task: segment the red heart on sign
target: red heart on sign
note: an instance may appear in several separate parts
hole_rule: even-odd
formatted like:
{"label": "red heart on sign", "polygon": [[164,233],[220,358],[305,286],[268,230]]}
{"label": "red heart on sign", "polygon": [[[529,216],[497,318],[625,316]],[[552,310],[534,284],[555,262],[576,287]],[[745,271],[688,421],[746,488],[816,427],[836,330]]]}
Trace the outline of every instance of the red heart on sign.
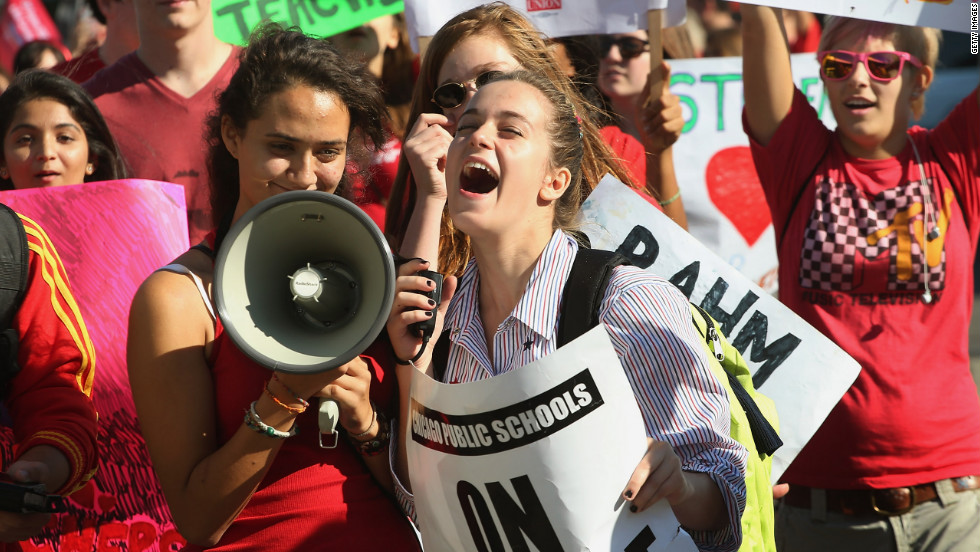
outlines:
{"label": "red heart on sign", "polygon": [[745,146],[737,146],[720,150],[711,158],[706,167],[705,180],[709,197],[714,204],[738,230],[749,246],[753,246],[761,235],[771,223],[771,217],[758,176],[756,172],[749,147]]}

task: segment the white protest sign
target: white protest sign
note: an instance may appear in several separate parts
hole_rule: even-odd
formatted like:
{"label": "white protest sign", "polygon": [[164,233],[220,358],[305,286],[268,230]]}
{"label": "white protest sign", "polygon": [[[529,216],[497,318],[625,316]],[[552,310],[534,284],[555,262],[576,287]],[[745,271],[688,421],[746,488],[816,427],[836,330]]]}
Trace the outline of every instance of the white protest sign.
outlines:
{"label": "white protest sign", "polygon": [[[663,26],[668,27],[682,24],[686,15],[686,2],[676,0],[592,0],[507,0],[506,3],[525,16],[546,36],[555,37],[589,34],[623,33],[647,28],[647,10],[652,9],[664,9]],[[486,3],[486,0],[456,0],[452,2],[425,0],[405,0],[405,18],[413,46],[417,50],[417,38],[432,36],[448,21],[458,14]]]}
{"label": "white protest sign", "polygon": [[480,381],[447,386],[417,372],[413,373],[410,435],[406,449],[417,514],[426,551],[491,550],[690,551],[697,549],[664,500],[641,513],[632,513],[620,495],[647,447],[643,421],[632,391],[605,330],[600,326],[542,359],[512,371]]}
{"label": "white protest sign", "polygon": [[[690,234],[768,292],[775,293],[778,262],[770,214],[752,159],[741,119],[743,104],[742,59],[737,57],[671,60],[671,92],[680,98],[685,124],[682,137],[673,146],[676,176],[683,195]],[[836,126],[819,77],[819,67],[813,54],[798,54],[791,57],[795,83],[808,99],[829,129]]]}
{"label": "white protest sign", "polygon": [[752,373],[756,387],[775,402],[779,416],[780,436],[784,444],[773,457],[773,483],[778,479],[857,377],[861,366],[841,349],[777,300],[766,293],[623,184],[607,175],[587,199],[579,214],[582,229],[589,237],[593,247],[621,252],[638,265],[675,283],[693,303],[698,304],[716,319],[732,345],[742,353]]}
{"label": "white protest sign", "polygon": [[975,0],[828,0],[822,0],[818,3],[808,0],[747,0],[746,3],[806,11],[816,11],[817,13],[916,26],[924,26],[965,33],[971,31],[971,3],[976,4]]}

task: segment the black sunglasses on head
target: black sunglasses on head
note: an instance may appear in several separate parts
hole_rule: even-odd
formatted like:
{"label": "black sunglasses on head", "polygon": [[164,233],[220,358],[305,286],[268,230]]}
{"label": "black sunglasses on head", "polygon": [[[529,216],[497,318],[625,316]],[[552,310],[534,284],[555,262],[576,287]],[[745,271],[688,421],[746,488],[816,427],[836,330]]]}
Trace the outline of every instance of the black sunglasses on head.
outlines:
{"label": "black sunglasses on head", "polygon": [[618,47],[620,54],[624,61],[632,59],[644,53],[649,51],[649,42],[635,37],[625,36],[616,37],[609,35],[603,35],[599,37],[600,54],[600,58],[605,58],[609,53],[613,44]]}
{"label": "black sunglasses on head", "polygon": [[476,90],[503,73],[502,71],[490,70],[479,75],[474,79],[469,81],[459,82],[448,82],[439,86],[434,91],[430,100],[442,109],[452,109],[461,105],[465,101],[467,89],[466,84],[472,82]]}

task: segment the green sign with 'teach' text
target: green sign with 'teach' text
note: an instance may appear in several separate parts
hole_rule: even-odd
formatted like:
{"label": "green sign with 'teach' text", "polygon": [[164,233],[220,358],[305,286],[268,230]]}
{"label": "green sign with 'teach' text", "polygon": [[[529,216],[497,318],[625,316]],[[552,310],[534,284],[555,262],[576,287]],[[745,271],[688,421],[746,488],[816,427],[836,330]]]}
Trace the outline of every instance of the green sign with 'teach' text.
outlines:
{"label": "green sign with 'teach' text", "polygon": [[212,5],[215,32],[219,39],[232,44],[245,44],[251,31],[260,21],[267,20],[278,22],[287,27],[297,26],[311,36],[326,37],[351,29],[375,18],[404,11],[404,0],[213,0]]}

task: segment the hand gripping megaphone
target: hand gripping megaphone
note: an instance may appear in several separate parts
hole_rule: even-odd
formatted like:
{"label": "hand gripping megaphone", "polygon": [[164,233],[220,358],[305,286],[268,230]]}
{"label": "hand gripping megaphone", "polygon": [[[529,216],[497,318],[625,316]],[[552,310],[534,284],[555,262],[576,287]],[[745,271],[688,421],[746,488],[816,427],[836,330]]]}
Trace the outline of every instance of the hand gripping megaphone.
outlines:
{"label": "hand gripping megaphone", "polygon": [[273,370],[294,373],[317,373],[344,365],[365,350],[384,328],[394,297],[395,267],[386,241],[380,230],[363,211],[352,203],[335,195],[316,191],[294,191],[278,194],[255,205],[234,224],[220,246],[215,264],[214,297],[222,324],[237,347],[254,361]]}

